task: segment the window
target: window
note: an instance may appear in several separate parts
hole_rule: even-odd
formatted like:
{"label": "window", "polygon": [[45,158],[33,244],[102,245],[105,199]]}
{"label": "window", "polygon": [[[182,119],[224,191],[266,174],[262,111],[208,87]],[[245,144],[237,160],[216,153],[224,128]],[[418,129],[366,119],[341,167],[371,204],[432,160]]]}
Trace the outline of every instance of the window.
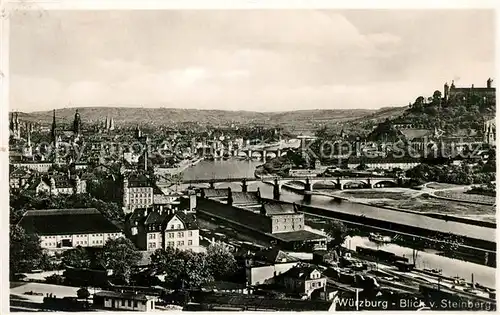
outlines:
{"label": "window", "polygon": [[181,246],[185,245],[184,244],[184,241],[178,241],[178,245]]}
{"label": "window", "polygon": [[184,232],[178,232],[178,237],[184,237]]}
{"label": "window", "polygon": [[138,307],[138,305],[137,301],[134,300],[134,307]]}
{"label": "window", "polygon": [[188,245],[192,245],[192,240],[188,240]]}
{"label": "window", "polygon": [[181,224],[177,224],[177,229],[181,229]]}
{"label": "window", "polygon": [[189,237],[193,236],[192,235],[192,231],[189,231],[188,234]]}
{"label": "window", "polygon": [[170,247],[174,247],[174,242],[168,242],[168,246]]}
{"label": "window", "polygon": [[175,226],[173,225],[171,225],[170,229],[175,229]]}

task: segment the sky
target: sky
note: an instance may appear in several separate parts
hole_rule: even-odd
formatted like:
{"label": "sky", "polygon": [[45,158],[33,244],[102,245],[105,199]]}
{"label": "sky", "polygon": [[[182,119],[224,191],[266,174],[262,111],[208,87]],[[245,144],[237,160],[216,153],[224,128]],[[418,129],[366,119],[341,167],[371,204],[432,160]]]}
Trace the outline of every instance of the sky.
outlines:
{"label": "sky", "polygon": [[68,107],[103,106],[155,107],[265,111],[281,111],[311,109],[374,109],[382,107],[407,105],[420,95],[429,96],[436,90],[443,90],[443,83],[455,80],[456,86],[485,86],[487,79],[495,74],[494,58],[495,38],[494,11],[482,10],[249,10],[79,11],[33,11],[13,12],[10,22],[10,109],[26,112]]}

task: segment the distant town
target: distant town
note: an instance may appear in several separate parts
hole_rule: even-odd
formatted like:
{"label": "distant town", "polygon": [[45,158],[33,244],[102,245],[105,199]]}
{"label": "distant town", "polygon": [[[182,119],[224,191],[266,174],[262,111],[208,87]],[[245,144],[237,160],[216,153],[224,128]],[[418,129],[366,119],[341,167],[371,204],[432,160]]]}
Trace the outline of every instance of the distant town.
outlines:
{"label": "distant town", "polygon": [[471,310],[496,311],[496,182],[496,91],[491,78],[476,86],[458,87],[450,80],[427,97],[419,96],[397,115],[373,119],[368,116],[330,124],[326,121],[302,131],[281,124],[229,121],[224,124],[179,123],[174,126],[125,122],[110,115],[89,121],[85,108],[63,109],[74,111],[71,121],[52,110],[50,124],[29,113],[11,112],[9,117],[10,199],[10,311],[56,310],[63,311],[114,310],[119,311],[159,311],[163,310],[216,311]]}

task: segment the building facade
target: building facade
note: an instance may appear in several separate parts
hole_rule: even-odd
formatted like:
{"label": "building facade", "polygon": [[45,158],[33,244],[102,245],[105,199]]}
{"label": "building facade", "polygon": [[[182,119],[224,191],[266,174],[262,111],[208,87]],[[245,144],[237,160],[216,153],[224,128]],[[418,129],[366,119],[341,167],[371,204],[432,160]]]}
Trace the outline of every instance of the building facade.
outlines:
{"label": "building facade", "polygon": [[153,186],[149,178],[144,175],[132,175],[132,176],[124,178],[123,183],[123,208],[125,213],[129,213],[133,211],[138,208],[148,208],[152,206],[154,202],[154,191]]}

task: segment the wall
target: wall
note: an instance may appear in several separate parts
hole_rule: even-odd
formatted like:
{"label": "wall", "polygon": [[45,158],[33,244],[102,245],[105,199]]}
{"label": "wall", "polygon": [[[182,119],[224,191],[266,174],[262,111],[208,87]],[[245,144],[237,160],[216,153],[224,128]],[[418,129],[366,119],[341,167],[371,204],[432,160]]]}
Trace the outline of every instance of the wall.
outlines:
{"label": "wall", "polygon": [[304,230],[304,214],[285,214],[281,215],[272,215],[272,233],[277,233],[290,232],[295,231]]}
{"label": "wall", "polygon": [[212,200],[201,198],[199,198],[198,201],[197,209],[205,211],[228,219],[237,222],[244,222],[248,226],[255,229],[268,233],[272,232],[271,218],[264,215],[254,213],[248,210],[238,208],[234,207]]}
{"label": "wall", "polygon": [[153,187],[128,187],[128,195],[124,196],[125,200],[124,201],[127,205],[126,209],[128,212],[132,211],[137,208],[146,208],[150,207],[153,203]]}
{"label": "wall", "polygon": [[[108,239],[113,238],[118,238],[124,235],[120,232],[116,233],[99,233],[64,235],[54,235],[46,236],[42,235],[40,236],[41,244],[42,248],[51,249],[61,248],[66,249],[79,246],[86,247],[101,247],[105,244]],[[72,243],[72,247],[57,247],[58,242],[62,244],[62,240],[70,240]]]}
{"label": "wall", "polygon": [[168,228],[165,232],[165,248],[170,247],[177,248],[181,250],[186,250],[190,249],[196,252],[199,250],[199,230],[168,231]]}
{"label": "wall", "polygon": [[[114,299],[115,303],[115,307],[113,308],[120,310],[127,310],[146,311],[150,311],[155,308],[154,307],[154,301],[150,300],[151,301],[135,301],[137,302],[137,306],[134,305],[134,301],[130,300],[115,298],[104,297],[104,307],[107,308],[112,308],[113,306],[112,300],[113,301]],[[131,305],[132,306],[128,306],[130,301]],[[153,303],[153,307],[151,307],[151,303]],[[123,300],[125,305],[122,305]]]}
{"label": "wall", "polygon": [[146,234],[147,246],[147,250],[151,250],[153,251],[162,247],[163,241],[162,233],[160,232],[149,232]]}
{"label": "wall", "polygon": [[271,265],[261,266],[247,267],[246,273],[247,275],[247,282],[249,285],[253,285],[267,283],[274,283],[274,277],[289,270],[298,264],[300,262],[290,262],[288,263],[282,263]]}

